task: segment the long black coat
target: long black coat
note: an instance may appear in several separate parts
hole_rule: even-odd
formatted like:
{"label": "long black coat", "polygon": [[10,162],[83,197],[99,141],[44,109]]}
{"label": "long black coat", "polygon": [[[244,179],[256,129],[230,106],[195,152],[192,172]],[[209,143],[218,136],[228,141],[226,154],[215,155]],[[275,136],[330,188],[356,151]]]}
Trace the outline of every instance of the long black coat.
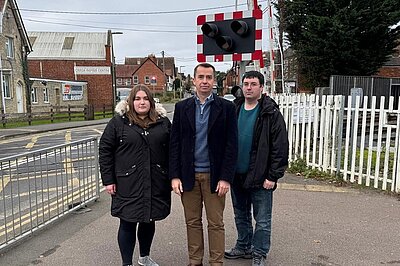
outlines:
{"label": "long black coat", "polygon": [[145,130],[134,124],[131,125],[125,115],[112,118],[105,129],[100,141],[99,148],[99,158],[100,168],[103,185],[116,184],[116,194],[112,197],[111,214],[124,220],[131,222],[147,222],[166,218],[170,214],[171,200],[171,186],[168,177],[168,160],[169,138],[171,124],[168,118],[164,117],[160,117],[157,122]]}
{"label": "long black coat", "polygon": [[[208,144],[210,164],[210,188],[212,193],[215,192],[218,182],[222,180],[232,183],[235,171],[237,156],[238,145],[237,136],[237,121],[234,104],[214,94],[214,99],[211,103],[208,127]],[[180,178],[182,182],[184,191],[192,191],[195,181],[194,156],[196,128],[195,127],[195,99],[193,97],[177,103],[175,107],[174,115],[171,134],[170,151],[170,163],[169,174],[170,178]]]}

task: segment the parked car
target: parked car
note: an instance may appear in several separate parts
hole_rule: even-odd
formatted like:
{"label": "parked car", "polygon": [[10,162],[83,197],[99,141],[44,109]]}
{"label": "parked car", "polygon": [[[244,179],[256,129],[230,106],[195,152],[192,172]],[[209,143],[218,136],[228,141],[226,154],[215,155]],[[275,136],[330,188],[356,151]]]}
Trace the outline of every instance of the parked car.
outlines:
{"label": "parked car", "polygon": [[129,95],[129,94],[131,90],[131,88],[117,88],[117,102],[119,102],[123,100],[126,100]]}
{"label": "parked car", "polygon": [[235,96],[231,94],[225,94],[223,97],[223,98],[233,102],[235,100]]}

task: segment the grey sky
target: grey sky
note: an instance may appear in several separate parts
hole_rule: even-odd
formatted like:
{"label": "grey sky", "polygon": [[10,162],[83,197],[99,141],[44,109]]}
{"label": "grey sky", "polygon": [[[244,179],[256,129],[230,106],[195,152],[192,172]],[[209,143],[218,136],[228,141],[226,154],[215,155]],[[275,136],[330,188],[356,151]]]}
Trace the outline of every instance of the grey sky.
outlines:
{"label": "grey sky", "polygon": [[[114,46],[117,63],[123,63],[125,56],[146,56],[152,53],[161,58],[161,51],[165,51],[165,55],[175,57],[176,66],[187,74],[191,74],[196,63],[196,19],[198,15],[230,12],[234,11],[235,0],[205,0],[199,1],[177,0],[173,1],[159,0],[147,0],[139,1],[117,0],[113,1],[101,0],[17,0],[27,31],[92,31],[96,32],[110,30],[124,33],[120,35],[114,35]],[[198,10],[189,12],[179,12],[167,14],[123,15],[115,15],[97,14],[93,15],[83,14],[67,14],[36,12],[26,10],[26,9],[60,11],[99,12],[114,12],[118,13],[129,12],[142,13],[156,12]],[[215,63],[218,70],[225,70],[231,67],[231,62]],[[247,9],[246,0],[237,1],[239,10]],[[267,1],[259,1],[264,10]],[[172,32],[161,32],[163,31],[174,31]],[[139,29],[144,31],[134,31]]]}

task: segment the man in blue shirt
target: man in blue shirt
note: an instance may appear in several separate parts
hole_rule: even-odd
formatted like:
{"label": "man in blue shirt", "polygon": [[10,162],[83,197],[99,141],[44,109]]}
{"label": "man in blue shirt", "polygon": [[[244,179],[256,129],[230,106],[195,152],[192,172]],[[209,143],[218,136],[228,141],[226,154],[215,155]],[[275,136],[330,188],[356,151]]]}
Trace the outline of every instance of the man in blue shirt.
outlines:
{"label": "man in blue shirt", "polygon": [[215,68],[206,62],[194,67],[194,83],[196,87],[196,94],[191,98],[178,102],[175,106],[173,121],[171,130],[169,174],[173,191],[180,196],[183,205],[186,223],[189,258],[189,265],[202,265],[204,253],[204,242],[202,216],[203,203],[206,210],[209,246],[209,265],[214,266],[223,266],[225,243],[225,235],[223,219],[223,213],[225,206],[225,196],[228,191],[235,173],[235,167],[237,159],[237,122],[234,104],[212,93],[215,77]]}
{"label": "man in blue shirt", "polygon": [[[273,191],[279,178],[283,176],[288,163],[288,138],[285,123],[276,103],[269,97],[262,94],[264,82],[264,76],[258,71],[249,71],[242,76],[242,91],[244,96],[235,100],[238,117],[238,158],[236,166],[236,174],[232,186],[231,194],[235,218],[235,223],[238,235],[235,246],[229,250],[225,252],[225,258],[231,259],[244,258],[252,259],[252,266],[265,265],[266,258],[270,248],[272,205]],[[251,211],[256,223],[253,231]]]}

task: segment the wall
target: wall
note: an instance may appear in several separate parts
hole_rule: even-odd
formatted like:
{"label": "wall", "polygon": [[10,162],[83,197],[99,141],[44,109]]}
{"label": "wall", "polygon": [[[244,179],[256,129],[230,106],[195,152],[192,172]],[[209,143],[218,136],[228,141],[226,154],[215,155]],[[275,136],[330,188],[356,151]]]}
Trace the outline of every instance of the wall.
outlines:
{"label": "wall", "polygon": [[[108,106],[112,106],[113,102],[113,94],[112,77],[111,73],[106,75],[77,75],[75,78],[74,71],[74,66],[107,66],[111,67],[109,52],[107,52],[107,60],[44,60],[28,59],[30,78],[39,78],[78,81],[83,81],[87,82],[88,94],[88,103],[98,107],[105,105]],[[108,46],[106,51],[110,51]]]}
{"label": "wall", "polygon": [[[23,49],[22,38],[18,30],[16,21],[8,3],[7,9],[4,15],[3,20],[3,31],[0,35],[0,45],[1,63],[3,72],[11,74],[11,99],[5,99],[6,113],[17,113],[17,109],[16,88],[19,83],[22,88],[22,100],[23,112],[26,112],[26,89],[27,87],[24,80],[23,71],[23,62],[24,54]],[[14,58],[7,58],[6,49],[6,43],[7,37],[13,38],[14,46]],[[3,91],[0,89],[0,103],[1,109],[3,109],[2,96]]]}
{"label": "wall", "polygon": [[[88,104],[88,95],[87,84],[86,82],[78,83],[73,83],[53,81],[41,82],[43,81],[33,81],[31,88],[37,88],[37,103],[31,103],[31,109],[33,113],[42,112],[50,112],[52,107],[54,112],[60,107],[67,107],[68,105],[75,106],[83,106]],[[63,100],[63,84],[76,85],[82,85],[83,89],[82,99],[78,100]],[[47,102],[44,101],[44,94],[43,90],[46,88],[48,89],[49,101]]]}
{"label": "wall", "polygon": [[[140,67],[140,68],[133,74],[138,76],[139,80],[138,79],[139,84],[144,84],[148,86],[153,92],[159,92],[157,93],[163,92],[164,88],[165,81],[163,72],[152,62],[152,61],[148,60],[147,61],[143,63]],[[157,84],[153,86],[153,85],[149,84],[145,84],[145,76],[149,76],[151,80],[151,77],[155,76],[157,81]]]}

